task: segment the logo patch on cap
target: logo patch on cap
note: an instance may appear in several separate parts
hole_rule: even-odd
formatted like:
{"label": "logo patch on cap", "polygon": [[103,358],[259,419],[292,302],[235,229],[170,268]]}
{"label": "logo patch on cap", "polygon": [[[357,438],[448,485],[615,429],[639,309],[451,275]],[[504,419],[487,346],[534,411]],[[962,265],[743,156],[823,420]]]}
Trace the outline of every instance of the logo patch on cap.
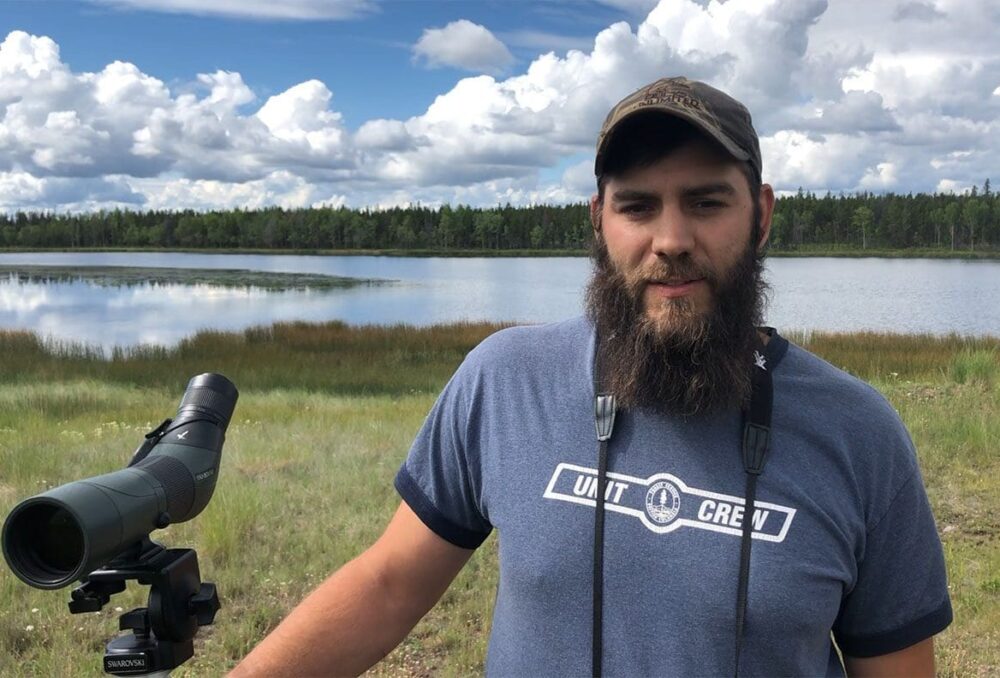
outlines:
{"label": "logo patch on cap", "polygon": [[677,105],[682,107],[703,110],[701,101],[691,93],[690,88],[677,81],[658,83],[647,89],[641,102],[644,105],[655,105],[667,103]]}
{"label": "logo patch on cap", "polygon": [[719,123],[715,116],[706,106],[702,98],[695,94],[693,90],[686,80],[680,79],[660,80],[646,88],[640,99],[631,105],[629,112],[633,112],[646,107],[660,107],[667,106],[675,109],[679,109],[717,130],[719,129]]}

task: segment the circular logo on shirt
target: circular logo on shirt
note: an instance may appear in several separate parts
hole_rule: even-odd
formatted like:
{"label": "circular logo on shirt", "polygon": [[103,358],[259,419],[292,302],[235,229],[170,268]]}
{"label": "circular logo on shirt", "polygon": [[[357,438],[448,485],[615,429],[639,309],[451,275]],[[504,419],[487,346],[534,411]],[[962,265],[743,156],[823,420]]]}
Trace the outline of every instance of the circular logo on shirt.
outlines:
{"label": "circular logo on shirt", "polygon": [[667,481],[659,481],[651,486],[647,493],[645,502],[646,512],[655,523],[663,525],[670,522],[678,515],[680,503],[680,493],[674,484]]}

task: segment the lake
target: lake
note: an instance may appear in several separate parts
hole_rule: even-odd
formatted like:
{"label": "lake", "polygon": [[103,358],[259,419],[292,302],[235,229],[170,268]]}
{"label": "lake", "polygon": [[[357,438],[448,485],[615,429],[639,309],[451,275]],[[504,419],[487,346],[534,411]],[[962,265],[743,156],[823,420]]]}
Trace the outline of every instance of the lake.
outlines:
{"label": "lake", "polygon": [[[249,270],[276,273],[316,274],[394,281],[390,284],[367,284],[351,287],[280,289],[265,286],[163,283],[99,284],[92,280],[28,280],[0,275],[0,328],[32,330],[55,340],[83,342],[104,347],[150,344],[172,345],[201,329],[240,330],[250,326],[297,320],[317,322],[339,319],[351,324],[430,324],[468,320],[534,323],[580,315],[591,263],[585,258],[437,258],[159,253],[0,253],[0,266],[18,265]],[[877,331],[943,334],[1000,335],[1000,262],[920,259],[775,258],[767,260],[767,278],[773,287],[766,321],[782,330]]]}

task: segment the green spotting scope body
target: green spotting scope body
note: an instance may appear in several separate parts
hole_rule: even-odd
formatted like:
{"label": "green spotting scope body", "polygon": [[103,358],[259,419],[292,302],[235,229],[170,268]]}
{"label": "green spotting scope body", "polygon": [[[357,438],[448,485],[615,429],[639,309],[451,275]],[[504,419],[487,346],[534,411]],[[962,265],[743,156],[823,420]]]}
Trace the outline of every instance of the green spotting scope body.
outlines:
{"label": "green spotting scope body", "polygon": [[21,502],[11,512],[3,525],[2,546],[4,557],[15,575],[31,586],[44,589],[59,589],[96,571],[136,545],[153,530],[194,518],[205,508],[214,493],[225,435],[238,397],[237,387],[220,374],[201,374],[190,380],[175,418],[160,425],[136,451],[127,469],[68,483]]}

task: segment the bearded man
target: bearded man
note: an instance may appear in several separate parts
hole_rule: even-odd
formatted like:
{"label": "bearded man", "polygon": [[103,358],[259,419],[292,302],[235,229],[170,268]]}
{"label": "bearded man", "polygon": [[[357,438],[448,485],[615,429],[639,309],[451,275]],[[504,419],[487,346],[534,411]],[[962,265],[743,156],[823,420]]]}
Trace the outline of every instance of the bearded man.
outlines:
{"label": "bearded man", "polygon": [[320,586],[240,665],[234,675],[324,675],[361,673],[391,650],[432,606],[492,528],[498,528],[500,576],[486,667],[490,675],[911,675],[933,675],[933,637],[952,621],[942,552],[909,437],[892,408],[873,389],[760,326],[765,288],[761,271],[774,203],[773,189],[762,181],[759,142],[745,106],[703,83],[670,77],[643,87],[614,106],[599,135],[595,168],[598,190],[591,202],[595,263],[585,317],[548,325],[503,330],[469,353],[429,415],[395,481],[403,501],[380,540]]}

